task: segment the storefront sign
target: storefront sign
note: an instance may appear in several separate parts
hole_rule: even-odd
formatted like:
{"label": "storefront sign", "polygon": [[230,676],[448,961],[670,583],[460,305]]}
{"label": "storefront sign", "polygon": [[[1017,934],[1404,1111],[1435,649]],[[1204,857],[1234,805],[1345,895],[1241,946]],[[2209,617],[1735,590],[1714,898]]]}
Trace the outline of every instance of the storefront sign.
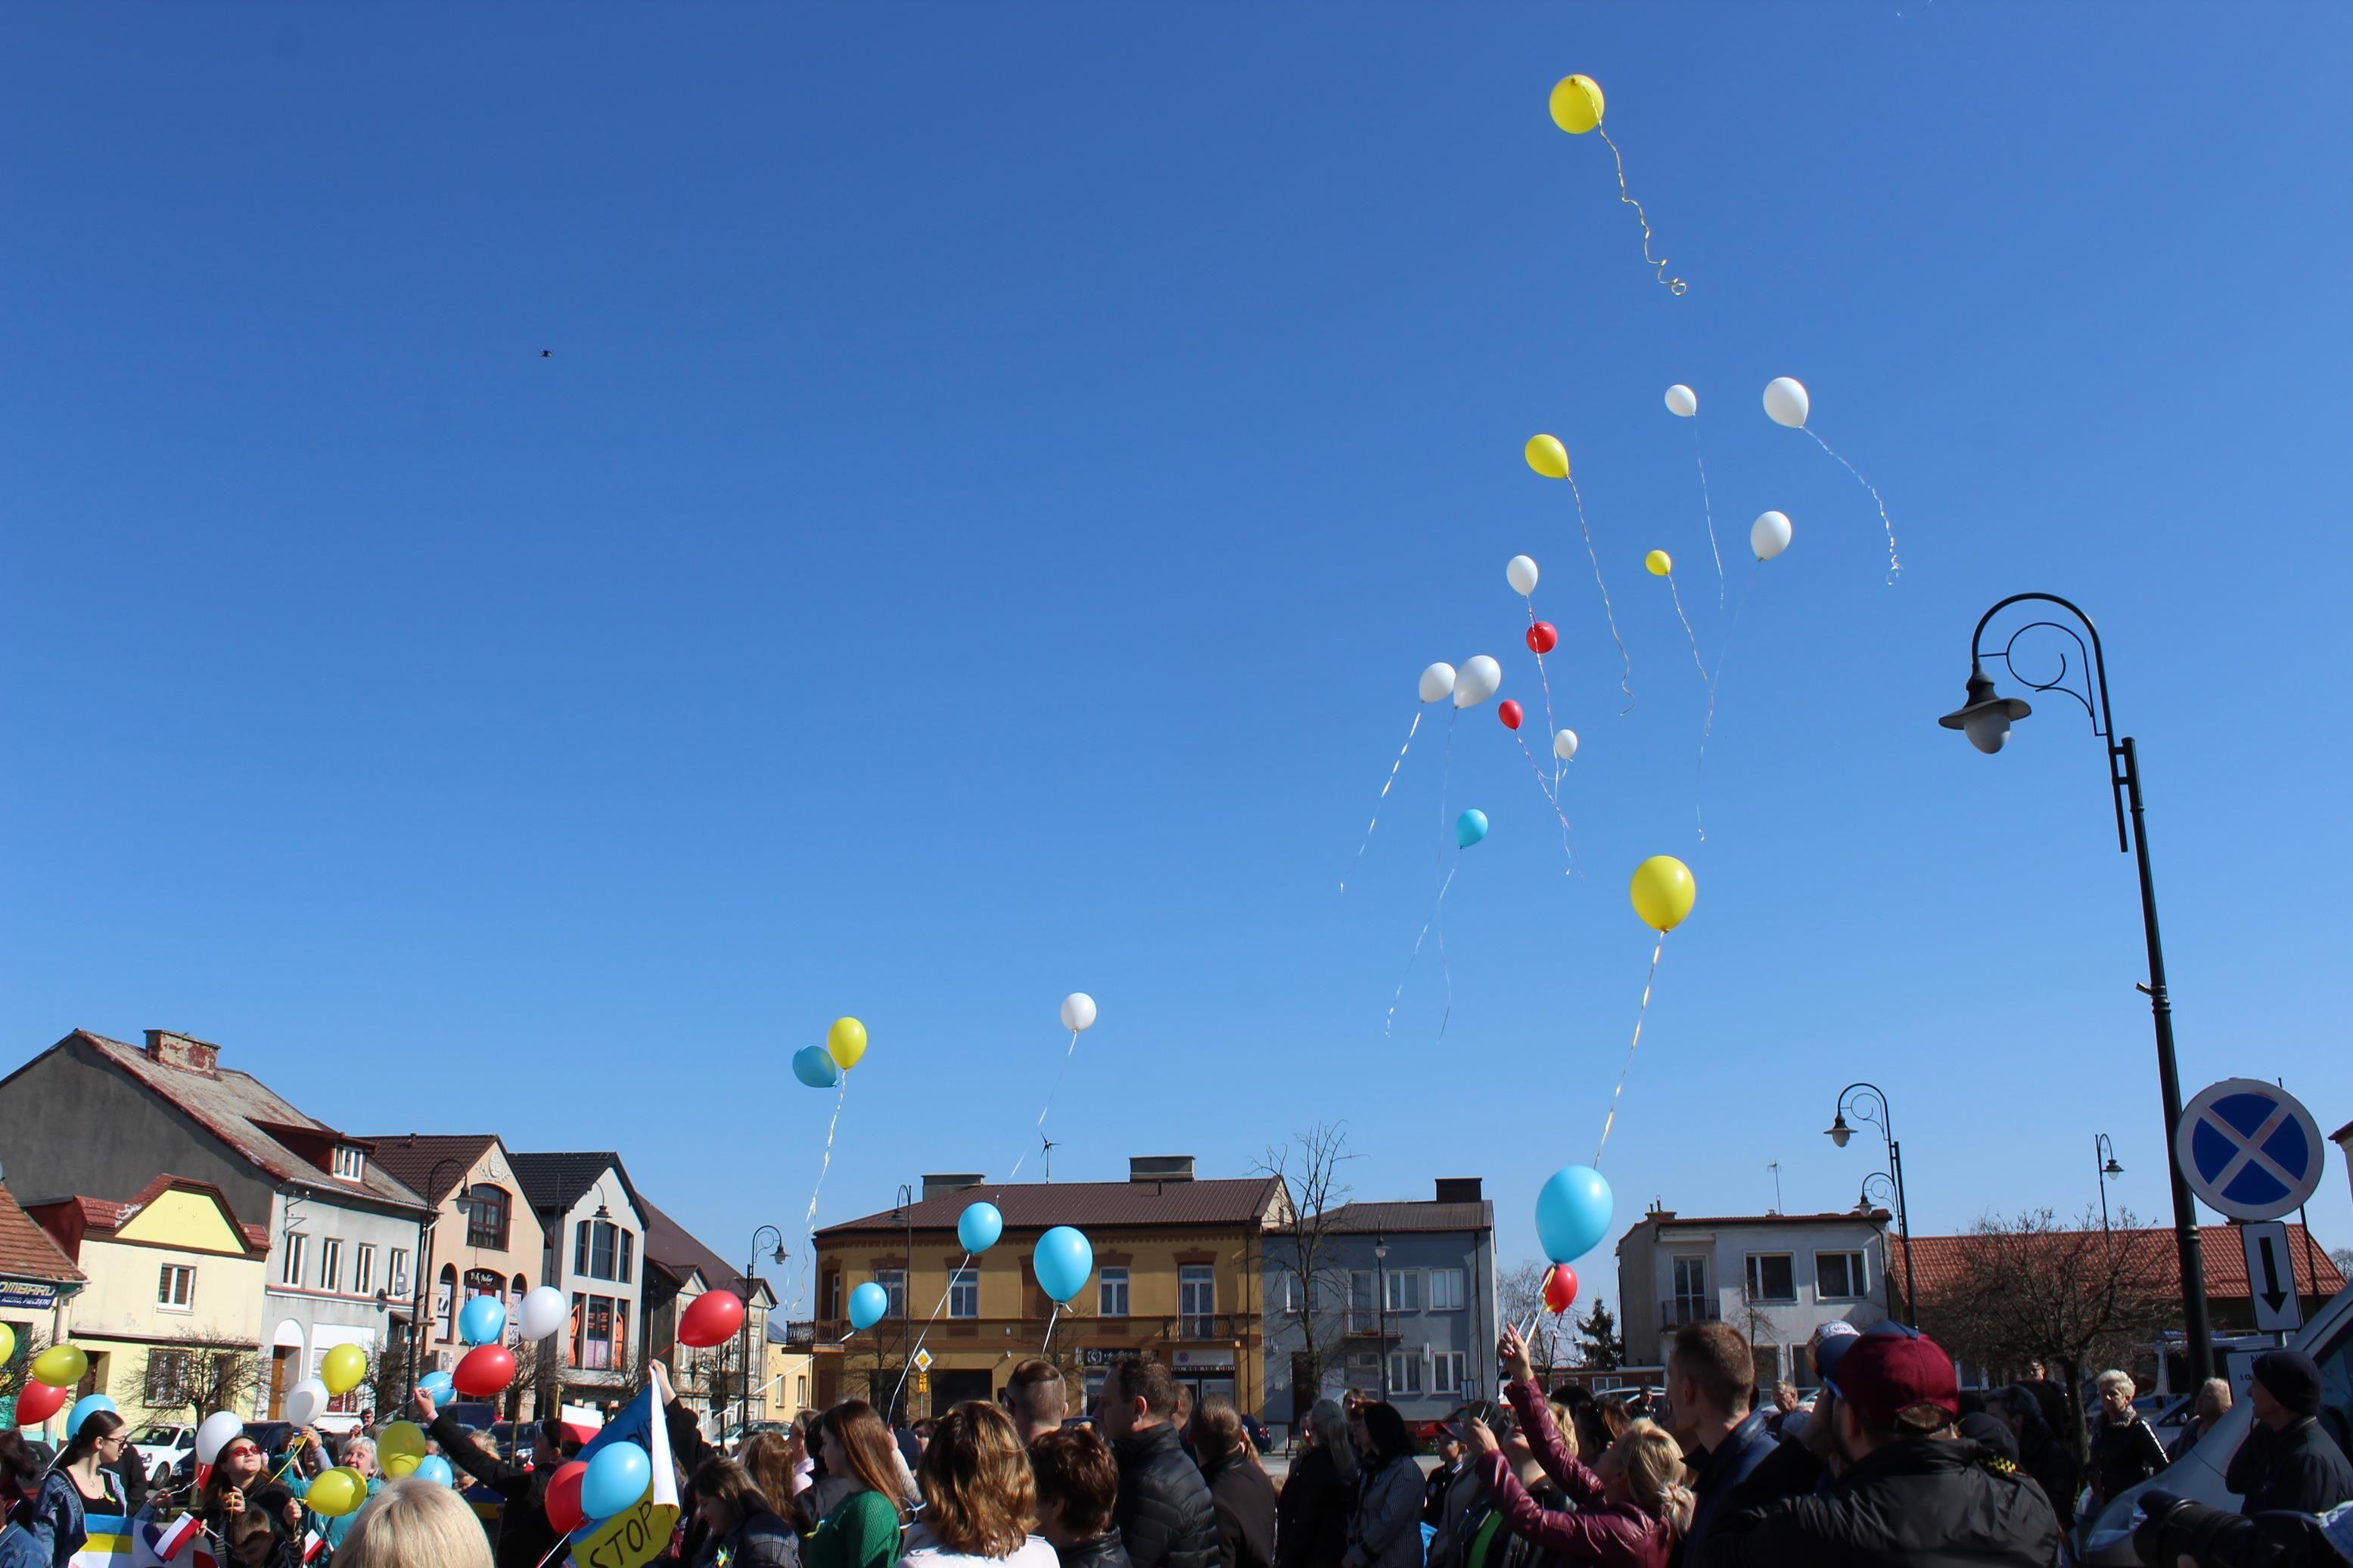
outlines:
{"label": "storefront sign", "polygon": [[0,1278],[0,1308],[42,1310],[53,1309],[58,1300],[58,1288],[50,1282]]}
{"label": "storefront sign", "polygon": [[1134,1349],[1126,1347],[1081,1347],[1079,1351],[1080,1363],[1082,1367],[1107,1367],[1140,1352]]}
{"label": "storefront sign", "polygon": [[1235,1366],[1234,1353],[1229,1350],[1188,1351],[1179,1350],[1174,1353],[1173,1369],[1178,1372],[1204,1372],[1216,1371],[1231,1372]]}

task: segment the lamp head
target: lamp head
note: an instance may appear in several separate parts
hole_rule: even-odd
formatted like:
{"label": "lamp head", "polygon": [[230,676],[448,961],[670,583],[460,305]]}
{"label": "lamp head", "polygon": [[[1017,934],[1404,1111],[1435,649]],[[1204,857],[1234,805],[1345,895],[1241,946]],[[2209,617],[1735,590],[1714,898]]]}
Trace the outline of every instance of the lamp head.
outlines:
{"label": "lamp head", "polygon": [[2103,1171],[2103,1175],[2113,1176],[2119,1176],[2124,1173],[2124,1170],[2112,1154],[2106,1162]]}
{"label": "lamp head", "polygon": [[2022,700],[2000,698],[1991,680],[1978,668],[1974,668],[1967,683],[1967,700],[1961,708],[1938,719],[1941,726],[1964,731],[1972,745],[1987,755],[1999,752],[2007,742],[2011,723],[2031,714],[2031,706]]}
{"label": "lamp head", "polygon": [[1835,1114],[1833,1124],[1824,1131],[1833,1142],[1835,1147],[1845,1148],[1852,1131],[1845,1121],[1841,1110]]}

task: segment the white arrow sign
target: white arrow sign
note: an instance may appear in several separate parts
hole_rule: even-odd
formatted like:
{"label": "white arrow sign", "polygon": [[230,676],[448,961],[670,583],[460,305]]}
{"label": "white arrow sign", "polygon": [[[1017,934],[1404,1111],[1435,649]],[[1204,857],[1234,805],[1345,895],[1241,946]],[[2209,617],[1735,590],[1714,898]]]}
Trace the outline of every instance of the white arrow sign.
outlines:
{"label": "white arrow sign", "polygon": [[2302,1326],[2301,1306],[2285,1223],[2281,1220],[2244,1224],[2242,1229],[2255,1330],[2262,1331],[2293,1332]]}

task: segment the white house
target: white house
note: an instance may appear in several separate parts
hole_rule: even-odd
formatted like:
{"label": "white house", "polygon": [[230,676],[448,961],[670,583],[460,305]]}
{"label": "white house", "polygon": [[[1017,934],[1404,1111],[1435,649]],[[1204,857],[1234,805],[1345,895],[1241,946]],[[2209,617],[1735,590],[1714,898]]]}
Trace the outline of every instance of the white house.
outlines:
{"label": "white house", "polygon": [[646,1210],[617,1153],[593,1152],[513,1152],[508,1163],[545,1233],[546,1253],[539,1277],[566,1295],[571,1317],[563,1341],[565,1399],[592,1405],[614,1397],[632,1381],[632,1371],[645,1357],[643,1293]]}

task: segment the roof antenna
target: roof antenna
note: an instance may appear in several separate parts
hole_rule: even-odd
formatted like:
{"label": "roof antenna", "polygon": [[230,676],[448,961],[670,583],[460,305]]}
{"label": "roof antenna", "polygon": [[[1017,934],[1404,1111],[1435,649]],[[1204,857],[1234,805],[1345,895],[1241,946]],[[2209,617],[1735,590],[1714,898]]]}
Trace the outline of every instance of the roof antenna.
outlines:
{"label": "roof antenna", "polygon": [[1781,1200],[1781,1192],[1778,1160],[1768,1162],[1768,1169],[1773,1176],[1776,1192],[1775,1205],[1772,1212],[1778,1215],[1782,1212]]}
{"label": "roof antenna", "polygon": [[1051,1180],[1050,1157],[1052,1148],[1056,1146],[1056,1142],[1041,1133],[1042,1152],[1044,1163],[1044,1180],[1050,1184]]}

